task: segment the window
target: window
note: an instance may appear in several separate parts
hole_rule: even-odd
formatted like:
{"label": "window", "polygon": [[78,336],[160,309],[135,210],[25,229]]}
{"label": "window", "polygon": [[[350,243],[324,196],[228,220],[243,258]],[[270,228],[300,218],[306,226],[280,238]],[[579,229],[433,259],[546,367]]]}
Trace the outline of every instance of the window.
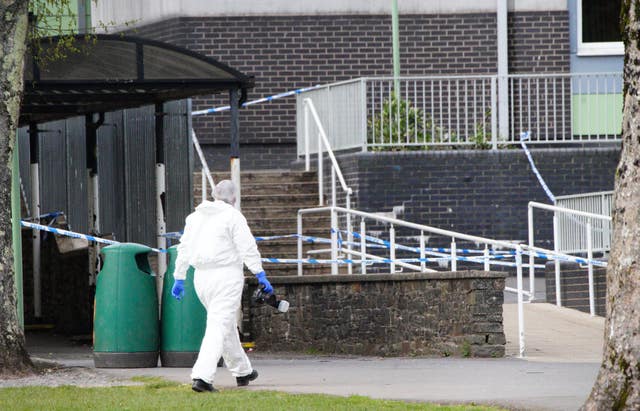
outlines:
{"label": "window", "polygon": [[624,48],[621,40],[620,25],[620,20],[621,0],[577,0],[578,42],[578,55],[588,56],[589,55],[620,55],[624,54]]}

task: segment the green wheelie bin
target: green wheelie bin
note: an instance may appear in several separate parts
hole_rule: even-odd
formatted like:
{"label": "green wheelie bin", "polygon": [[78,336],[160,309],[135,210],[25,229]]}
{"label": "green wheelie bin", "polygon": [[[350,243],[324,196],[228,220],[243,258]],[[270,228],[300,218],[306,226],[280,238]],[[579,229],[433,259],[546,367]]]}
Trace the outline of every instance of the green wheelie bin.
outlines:
{"label": "green wheelie bin", "polygon": [[192,367],[195,363],[206,328],[206,311],[197,296],[194,287],[194,269],[190,266],[184,284],[184,295],[181,300],[177,300],[172,296],[171,291],[174,281],[173,277],[177,255],[177,246],[173,246],[168,249],[169,260],[163,286],[161,312],[161,324],[160,355],[162,366],[167,367]]}
{"label": "green wheelie bin", "polygon": [[156,367],[158,362],[159,330],[158,301],[155,276],[150,267],[148,258],[151,248],[138,244],[124,243],[109,246],[102,249],[104,264],[97,277],[94,311],[94,363],[97,368],[123,368]]}

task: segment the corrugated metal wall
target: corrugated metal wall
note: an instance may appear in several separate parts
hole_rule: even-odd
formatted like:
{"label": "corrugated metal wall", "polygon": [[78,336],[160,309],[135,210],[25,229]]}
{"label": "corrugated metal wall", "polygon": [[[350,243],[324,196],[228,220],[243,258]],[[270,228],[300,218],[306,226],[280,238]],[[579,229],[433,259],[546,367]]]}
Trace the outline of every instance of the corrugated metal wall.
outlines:
{"label": "corrugated metal wall", "polygon": [[126,230],[127,241],[149,245],[156,244],[155,225],[156,208],[155,193],[155,118],[153,105],[141,108],[124,111],[124,159],[125,181],[125,210],[127,223]]}
{"label": "corrugated metal wall", "polygon": [[193,208],[193,184],[192,180],[193,164],[193,146],[190,135],[191,125],[191,104],[190,99],[166,103],[164,107],[165,114],[164,118],[166,190],[167,194],[165,211],[167,232],[181,231],[184,227],[185,218]]}
{"label": "corrugated metal wall", "polygon": [[124,156],[123,139],[123,118],[122,111],[105,113],[105,122],[97,131],[98,161],[98,175],[100,191],[99,203],[100,213],[100,229],[101,233],[113,234],[116,241],[126,241],[126,218],[124,202],[125,193],[123,160]]}
{"label": "corrugated metal wall", "polygon": [[[118,241],[136,242],[152,246],[156,246],[155,151],[155,106],[149,106],[136,109],[107,113],[104,124],[98,129],[97,139],[98,149],[98,173],[100,192],[100,232],[113,233]],[[41,200],[41,212],[62,211],[66,214],[72,230],[83,233],[88,233],[88,197],[87,184],[85,122],[84,116],[61,121],[39,124]],[[177,231],[182,229],[185,217],[191,212],[193,205],[191,180],[193,165],[190,135],[190,101],[178,101],[165,104],[164,114],[166,189],[166,214],[168,231]],[[18,132],[20,148],[20,170],[24,189],[28,202],[31,196],[30,177],[30,146],[27,128],[21,128]]]}
{"label": "corrugated metal wall", "polygon": [[[66,160],[66,185],[67,193],[66,200],[63,204],[64,209],[70,229],[82,233],[87,233],[89,229],[88,214],[88,181],[86,151],[85,124],[85,117],[78,117],[66,120],[66,144],[60,148],[59,152],[63,153],[61,164]],[[41,192],[46,193],[57,190],[55,186],[51,186],[41,185]],[[42,145],[40,151],[44,156],[44,148]],[[43,172],[40,173],[42,178]]]}

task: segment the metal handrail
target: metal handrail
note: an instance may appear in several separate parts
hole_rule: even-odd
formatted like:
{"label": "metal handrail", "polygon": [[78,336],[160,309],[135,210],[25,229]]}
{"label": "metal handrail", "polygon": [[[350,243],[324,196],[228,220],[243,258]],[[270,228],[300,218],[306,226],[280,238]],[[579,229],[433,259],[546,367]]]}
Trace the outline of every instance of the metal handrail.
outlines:
{"label": "metal handrail", "polygon": [[[348,194],[352,194],[352,190],[347,185],[334,154],[325,131],[312,100],[308,98],[304,99],[305,109],[310,111],[317,126],[319,131],[319,151],[318,154],[320,164],[322,157],[322,151],[320,145],[322,142],[330,158],[343,190]],[[308,143],[309,139],[308,132],[308,127],[305,127],[305,140],[307,144],[305,157],[306,171],[309,171],[309,147]]]}
{"label": "metal handrail", "polygon": [[[564,213],[583,217],[587,217],[586,229],[587,245],[588,279],[590,315],[595,317],[595,299],[593,269],[591,262],[593,258],[592,231],[592,219],[607,221],[612,222],[612,217],[605,215],[597,214],[556,206],[531,201],[528,204],[528,230],[529,236],[528,240],[530,249],[536,249],[533,245],[534,241],[533,210],[535,208],[541,209],[553,212],[553,224],[554,252],[559,253],[558,222],[558,213]],[[560,273],[560,262],[557,258],[554,262],[555,278],[556,306],[562,306],[561,296]],[[535,287],[534,269],[530,266],[529,273],[530,285],[530,291],[532,291],[532,298]],[[530,265],[533,263],[534,256],[530,255]]]}
{"label": "metal handrail", "polygon": [[[524,332],[524,313],[523,309],[524,295],[528,296],[530,301],[534,298],[534,288],[530,287],[528,292],[523,289],[523,268],[527,266],[523,262],[523,254],[529,254],[530,258],[529,267],[531,271],[534,267],[534,260],[536,256],[550,259],[580,262],[584,263],[585,259],[562,253],[555,250],[551,251],[530,245],[470,235],[406,221],[366,212],[334,206],[298,210],[297,221],[298,233],[298,275],[302,276],[302,265],[301,261],[303,256],[302,243],[302,216],[306,214],[328,212],[332,213],[332,238],[331,242],[332,260],[332,274],[338,274],[336,258],[338,249],[349,254],[354,254],[367,257],[371,256],[366,251],[366,228],[365,219],[370,219],[390,225],[389,232],[389,248],[391,273],[395,271],[395,264],[404,265],[401,261],[394,262],[396,245],[394,226],[400,226],[419,230],[421,234],[420,243],[420,257],[424,258],[425,249],[424,232],[431,233],[452,238],[451,249],[451,271],[457,271],[456,262],[459,258],[456,249],[456,239],[485,245],[484,258],[484,269],[489,271],[490,267],[488,245],[515,250],[516,282],[516,289],[506,288],[507,291],[517,292],[518,312],[519,354],[523,358],[525,349]],[[338,212],[344,213],[348,216],[357,216],[361,218],[360,229],[360,239],[361,247],[359,251],[350,250],[344,250],[338,247],[337,238],[333,235],[338,229],[335,216]],[[592,254],[588,255],[587,263],[592,271]],[[410,267],[424,271],[428,271],[421,262],[421,267],[414,266]],[[366,274],[366,264],[362,258],[362,274]],[[476,262],[482,262],[482,258],[475,258]],[[540,204],[546,208],[551,206]]]}

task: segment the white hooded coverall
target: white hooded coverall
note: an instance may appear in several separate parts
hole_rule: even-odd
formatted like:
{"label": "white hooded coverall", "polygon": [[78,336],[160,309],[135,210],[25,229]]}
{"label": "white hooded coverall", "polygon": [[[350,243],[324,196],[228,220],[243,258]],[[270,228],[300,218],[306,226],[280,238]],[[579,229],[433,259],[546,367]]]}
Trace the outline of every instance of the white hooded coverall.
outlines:
{"label": "white hooded coverall", "polygon": [[191,379],[200,379],[212,385],[216,373],[218,360],[222,356],[229,371],[236,377],[245,376],[251,373],[253,369],[241,345],[237,329],[236,313],[240,306],[244,280],[243,271],[243,262],[252,273],[256,274],[262,271],[261,258],[254,238],[243,215],[232,206],[222,201],[217,200],[213,202],[204,200],[186,219],[185,229],[178,246],[178,254],[175,265],[174,276],[176,280],[185,279],[187,269],[191,266],[195,267],[194,282],[195,291],[207,311],[207,321],[205,333],[197,360],[192,370]]}

